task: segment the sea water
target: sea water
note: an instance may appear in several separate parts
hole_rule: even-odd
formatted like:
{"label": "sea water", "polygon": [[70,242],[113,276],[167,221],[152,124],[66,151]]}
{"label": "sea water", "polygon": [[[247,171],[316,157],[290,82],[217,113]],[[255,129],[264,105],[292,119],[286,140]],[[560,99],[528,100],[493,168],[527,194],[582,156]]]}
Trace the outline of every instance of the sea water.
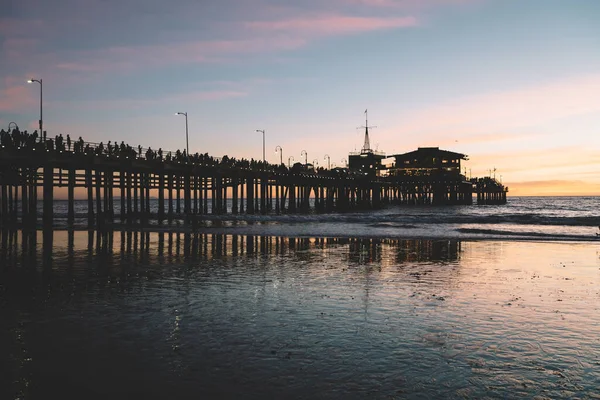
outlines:
{"label": "sea water", "polygon": [[[346,236],[384,237],[454,238],[469,239],[528,238],[560,240],[588,240],[596,238],[596,233],[600,233],[600,197],[510,197],[506,205],[456,206],[390,206],[382,210],[341,213],[279,214],[274,213],[249,215],[243,214],[209,215],[203,215],[204,226],[215,232],[226,233],[232,231],[236,233],[281,235],[292,236]],[[67,228],[67,201],[54,201],[55,222],[57,227]],[[76,227],[83,228],[87,225],[87,201],[77,200],[75,204]],[[150,202],[150,213],[157,213],[159,203],[153,198]],[[120,212],[120,201],[116,198],[114,211],[117,218]],[[183,225],[183,220],[176,217],[175,224]]]}

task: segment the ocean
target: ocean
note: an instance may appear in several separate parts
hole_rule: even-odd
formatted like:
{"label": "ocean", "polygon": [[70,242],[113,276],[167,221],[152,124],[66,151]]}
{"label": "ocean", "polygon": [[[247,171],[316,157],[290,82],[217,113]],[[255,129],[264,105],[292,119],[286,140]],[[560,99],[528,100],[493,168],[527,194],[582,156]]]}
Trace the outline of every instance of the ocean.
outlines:
{"label": "ocean", "polygon": [[[583,240],[595,240],[600,227],[600,197],[510,197],[506,205],[458,206],[391,206],[381,210],[361,212],[321,214],[301,214],[235,215],[205,216],[204,227],[216,233],[234,232],[242,234],[288,236],[410,238],[498,239]],[[58,228],[67,229],[67,201],[55,201],[54,211]],[[83,228],[87,225],[87,200],[75,201],[76,227]],[[150,200],[150,211],[157,214],[157,200]],[[118,218],[120,206],[118,199],[115,203],[115,214]],[[174,226],[184,224],[182,219],[176,220]]]}
{"label": "ocean", "polygon": [[[600,398],[600,288],[599,197],[510,197],[504,206],[402,207],[343,214],[208,216],[196,232],[178,220],[167,226],[133,227],[102,233],[82,229],[68,230],[60,218],[54,230],[43,232],[0,230],[0,399],[91,398],[224,398],[365,399]],[[55,214],[64,219],[66,203],[55,201]],[[77,202],[78,217],[85,218],[85,202]]]}

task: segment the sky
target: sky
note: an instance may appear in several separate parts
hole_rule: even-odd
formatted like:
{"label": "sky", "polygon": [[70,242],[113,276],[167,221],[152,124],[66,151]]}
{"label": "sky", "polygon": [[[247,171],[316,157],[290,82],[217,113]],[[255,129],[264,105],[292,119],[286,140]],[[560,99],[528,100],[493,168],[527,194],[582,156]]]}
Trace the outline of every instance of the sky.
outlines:
{"label": "sky", "polygon": [[466,154],[470,159],[462,164],[472,176],[494,175],[509,187],[510,195],[600,195],[600,0],[171,0],[0,0],[0,128],[6,129],[11,121],[32,132],[38,127],[40,85],[27,83],[28,78],[43,79],[44,127],[50,135],[63,134],[93,142],[121,142],[166,150],[185,149],[185,118],[174,113],[188,112],[190,150],[217,156],[262,159],[262,133],[255,130],[265,130],[267,161],[278,163],[281,155],[274,150],[279,145],[283,162],[304,160],[324,166],[342,166],[349,152],[362,149],[364,136],[365,112],[368,108],[371,148],[393,155],[431,146]]}

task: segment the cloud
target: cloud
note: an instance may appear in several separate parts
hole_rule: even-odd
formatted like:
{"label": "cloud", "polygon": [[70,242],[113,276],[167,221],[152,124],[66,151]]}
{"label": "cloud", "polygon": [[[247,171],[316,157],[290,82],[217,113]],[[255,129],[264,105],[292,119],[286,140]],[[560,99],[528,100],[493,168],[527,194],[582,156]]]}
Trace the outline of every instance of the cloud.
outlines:
{"label": "cloud", "polygon": [[158,68],[175,65],[211,63],[220,63],[251,54],[270,53],[293,50],[304,47],[316,37],[334,35],[340,35],[384,29],[410,27],[418,25],[415,17],[387,18],[370,18],[339,15],[328,15],[271,21],[248,22],[244,24],[246,32],[238,32],[238,38],[223,40],[189,41],[155,45],[133,45],[111,46],[101,49],[63,52],[60,58],[54,57],[56,68],[62,71],[87,74],[127,73],[149,67]]}
{"label": "cloud", "polygon": [[338,0],[338,3],[349,5],[360,5],[370,7],[386,8],[407,9],[411,10],[437,7],[448,6],[459,6],[479,3],[483,0]]}
{"label": "cloud", "polygon": [[392,18],[361,17],[342,15],[324,15],[322,16],[297,18],[284,20],[248,22],[246,26],[251,29],[262,31],[288,32],[308,36],[313,36],[336,35],[387,29],[413,27],[418,25],[417,19],[411,16]]}
{"label": "cloud", "polygon": [[4,87],[0,88],[0,111],[5,112],[21,112],[25,108],[33,107],[36,102],[36,93],[39,93],[39,88],[32,89],[26,82],[26,79],[17,80],[11,77],[4,79]]}
{"label": "cloud", "polygon": [[27,58],[27,55],[36,52],[39,44],[39,40],[31,38],[8,38],[2,41],[2,50],[4,59],[13,62],[17,60],[22,60]]}
{"label": "cloud", "polygon": [[194,41],[161,45],[123,46],[110,47],[99,50],[67,52],[54,65],[57,69],[66,73],[82,74],[86,76],[102,76],[117,73],[126,74],[149,68],[159,68],[177,65],[212,63],[220,63],[242,55],[293,49],[304,46],[307,42],[299,38],[278,37],[262,38],[254,38],[234,40]]}
{"label": "cloud", "polygon": [[56,101],[52,102],[52,107],[67,108],[75,110],[145,110],[152,106],[159,105],[188,104],[196,102],[211,101],[216,101],[237,98],[246,97],[249,92],[242,90],[226,89],[205,90],[195,91],[168,96],[161,96],[160,98],[128,99],[120,99],[81,101],[74,102],[70,101]]}

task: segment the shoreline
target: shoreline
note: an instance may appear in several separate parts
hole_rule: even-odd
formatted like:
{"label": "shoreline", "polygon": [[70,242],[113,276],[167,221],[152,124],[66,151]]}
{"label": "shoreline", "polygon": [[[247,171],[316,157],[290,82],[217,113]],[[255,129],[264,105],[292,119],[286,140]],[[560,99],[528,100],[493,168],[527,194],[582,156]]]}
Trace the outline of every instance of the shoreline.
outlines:
{"label": "shoreline", "polygon": [[486,234],[468,233],[459,235],[445,234],[436,235],[432,234],[398,234],[392,235],[384,233],[378,234],[361,234],[339,233],[334,235],[326,233],[298,233],[292,234],[276,230],[262,229],[258,231],[254,231],[237,227],[213,227],[194,229],[184,225],[167,227],[122,225],[107,229],[99,230],[94,228],[90,229],[85,227],[54,227],[50,230],[44,229],[29,230],[18,227],[0,229],[0,238],[17,234],[22,237],[34,234],[42,238],[50,233],[54,234],[61,233],[92,233],[98,236],[103,236],[128,233],[139,234],[173,234],[200,237],[204,235],[211,235],[247,237],[271,237],[295,239],[327,239],[332,240],[345,239],[393,241],[408,240],[437,241],[482,242],[488,241],[493,242],[561,243],[600,243],[600,236],[592,236],[588,237],[564,235],[545,235],[532,232],[528,235],[512,235],[508,233],[496,233],[496,236],[482,236]]}

